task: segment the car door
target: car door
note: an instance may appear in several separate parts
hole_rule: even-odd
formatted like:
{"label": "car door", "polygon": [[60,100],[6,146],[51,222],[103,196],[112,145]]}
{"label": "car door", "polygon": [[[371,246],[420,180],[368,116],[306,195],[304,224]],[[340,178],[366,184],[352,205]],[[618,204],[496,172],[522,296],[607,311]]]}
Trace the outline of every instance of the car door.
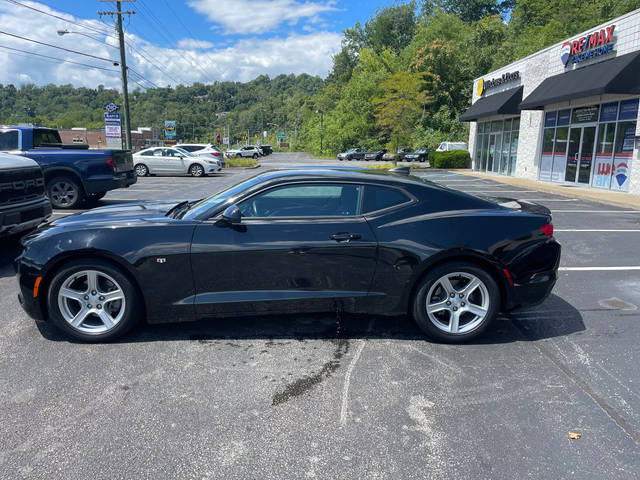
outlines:
{"label": "car door", "polygon": [[243,216],[240,225],[231,225],[213,220],[201,223],[195,230],[192,247],[192,262],[196,287],[196,311],[200,316],[240,313],[303,311],[332,311],[338,308],[356,312],[366,300],[376,266],[377,244],[373,231],[359,211],[362,186],[354,184],[326,183],[299,183],[278,186],[258,193],[238,203]]}
{"label": "car door", "polygon": [[186,172],[186,168],[184,166],[183,154],[177,150],[170,148],[164,148],[162,160],[165,173],[174,174],[182,174]]}

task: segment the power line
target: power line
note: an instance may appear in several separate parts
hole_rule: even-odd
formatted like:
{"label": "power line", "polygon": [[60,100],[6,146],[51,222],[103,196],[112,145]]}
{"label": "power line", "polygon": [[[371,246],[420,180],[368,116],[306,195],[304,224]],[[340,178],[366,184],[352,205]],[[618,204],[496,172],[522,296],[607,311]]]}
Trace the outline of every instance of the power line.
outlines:
{"label": "power line", "polygon": [[149,80],[139,73],[134,70],[130,67],[128,67],[128,70],[136,75],[156,88],[160,88],[156,84]]}
{"label": "power line", "polygon": [[[0,45],[0,48],[17,52],[20,52],[40,57],[58,62],[69,63],[86,67],[94,69],[97,69],[112,72],[118,72],[118,70],[92,65],[82,63],[50,56],[24,50],[18,49],[11,47]],[[15,54],[26,58],[30,58],[23,55]],[[10,51],[6,53],[11,53]]]}
{"label": "power line", "polygon": [[[91,30],[95,33],[103,34],[107,36],[113,36],[95,27],[91,26],[80,23],[48,12],[43,11],[29,5],[23,4],[14,0],[5,0],[5,1],[40,13],[46,15],[65,21],[86,29]],[[61,13],[67,13],[63,12]]]}
{"label": "power line", "polygon": [[138,44],[138,49],[132,41],[127,41],[126,44],[129,48],[139,54],[144,59],[164,73],[167,77],[171,79],[175,85],[179,84],[180,82],[170,74],[161,66],[159,61],[152,56],[148,51],[146,53],[151,59],[146,56],[142,51],[142,47]]}
{"label": "power line", "polygon": [[34,43],[58,49],[88,57],[89,57],[104,61],[107,61],[115,65],[119,63],[109,58],[101,57],[73,50],[58,46],[32,39],[13,34],[0,30],[0,34],[2,34]]}

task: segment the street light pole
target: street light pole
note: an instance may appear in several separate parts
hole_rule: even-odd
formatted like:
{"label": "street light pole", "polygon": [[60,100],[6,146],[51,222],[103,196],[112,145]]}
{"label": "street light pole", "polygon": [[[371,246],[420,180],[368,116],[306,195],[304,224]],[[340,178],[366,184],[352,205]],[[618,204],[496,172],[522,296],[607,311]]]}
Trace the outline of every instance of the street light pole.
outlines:
{"label": "street light pole", "polygon": [[323,153],[323,116],[324,112],[321,110],[316,110],[316,114],[320,114],[321,116],[321,121],[320,140],[320,155],[324,154]]}

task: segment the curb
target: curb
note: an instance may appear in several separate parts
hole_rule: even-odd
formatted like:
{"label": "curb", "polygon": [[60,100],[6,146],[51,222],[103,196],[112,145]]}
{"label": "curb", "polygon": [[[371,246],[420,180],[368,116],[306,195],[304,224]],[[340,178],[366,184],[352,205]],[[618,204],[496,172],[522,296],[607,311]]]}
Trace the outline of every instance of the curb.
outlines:
{"label": "curb", "polygon": [[544,182],[496,175],[492,175],[468,170],[450,170],[453,172],[473,177],[491,180],[500,183],[521,187],[533,188],[541,192],[555,194],[566,197],[603,203],[615,206],[640,209],[640,196],[624,193],[587,189],[580,187],[574,187],[555,185]]}

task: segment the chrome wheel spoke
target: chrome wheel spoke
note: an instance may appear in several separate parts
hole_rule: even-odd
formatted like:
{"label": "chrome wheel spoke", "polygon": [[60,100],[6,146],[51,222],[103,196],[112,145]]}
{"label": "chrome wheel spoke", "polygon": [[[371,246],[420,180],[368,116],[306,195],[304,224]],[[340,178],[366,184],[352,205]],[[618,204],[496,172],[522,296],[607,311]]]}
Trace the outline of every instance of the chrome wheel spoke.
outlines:
{"label": "chrome wheel spoke", "polygon": [[442,301],[430,304],[427,305],[427,312],[430,313],[434,313],[445,310],[449,310],[450,308],[447,304],[448,300],[444,300]]}
{"label": "chrome wheel spoke", "polygon": [[97,291],[98,284],[97,277],[97,272],[95,271],[89,271],[86,273],[87,277],[87,284],[89,292],[93,291]]}
{"label": "chrome wheel spoke", "polygon": [[114,322],[112,317],[104,310],[100,310],[96,312],[98,316],[103,323],[106,328],[110,329],[114,326]]}
{"label": "chrome wheel spoke", "polygon": [[448,276],[445,276],[441,278],[439,282],[447,294],[454,293],[456,292],[449,279]]}
{"label": "chrome wheel spoke", "polygon": [[86,306],[83,306],[74,317],[70,320],[70,324],[74,327],[76,328],[80,327],[88,315],[89,315],[90,311]]}
{"label": "chrome wheel spoke", "polygon": [[75,300],[81,303],[84,301],[84,297],[85,293],[80,291],[65,287],[62,287],[60,290],[59,295],[69,299]]}
{"label": "chrome wheel spoke", "polygon": [[102,299],[103,304],[119,300],[123,300],[124,298],[124,293],[119,289],[117,290],[101,294],[104,299],[103,301]]}
{"label": "chrome wheel spoke", "polygon": [[481,282],[480,280],[474,277],[464,288],[462,291],[467,297],[472,293],[480,286]]}
{"label": "chrome wheel spoke", "polygon": [[460,317],[459,312],[453,312],[453,310],[450,314],[449,328],[449,332],[452,333],[458,333],[459,327],[459,323]]}
{"label": "chrome wheel spoke", "polygon": [[479,317],[483,317],[487,313],[487,309],[479,305],[467,304],[466,308],[466,312],[467,311]]}

